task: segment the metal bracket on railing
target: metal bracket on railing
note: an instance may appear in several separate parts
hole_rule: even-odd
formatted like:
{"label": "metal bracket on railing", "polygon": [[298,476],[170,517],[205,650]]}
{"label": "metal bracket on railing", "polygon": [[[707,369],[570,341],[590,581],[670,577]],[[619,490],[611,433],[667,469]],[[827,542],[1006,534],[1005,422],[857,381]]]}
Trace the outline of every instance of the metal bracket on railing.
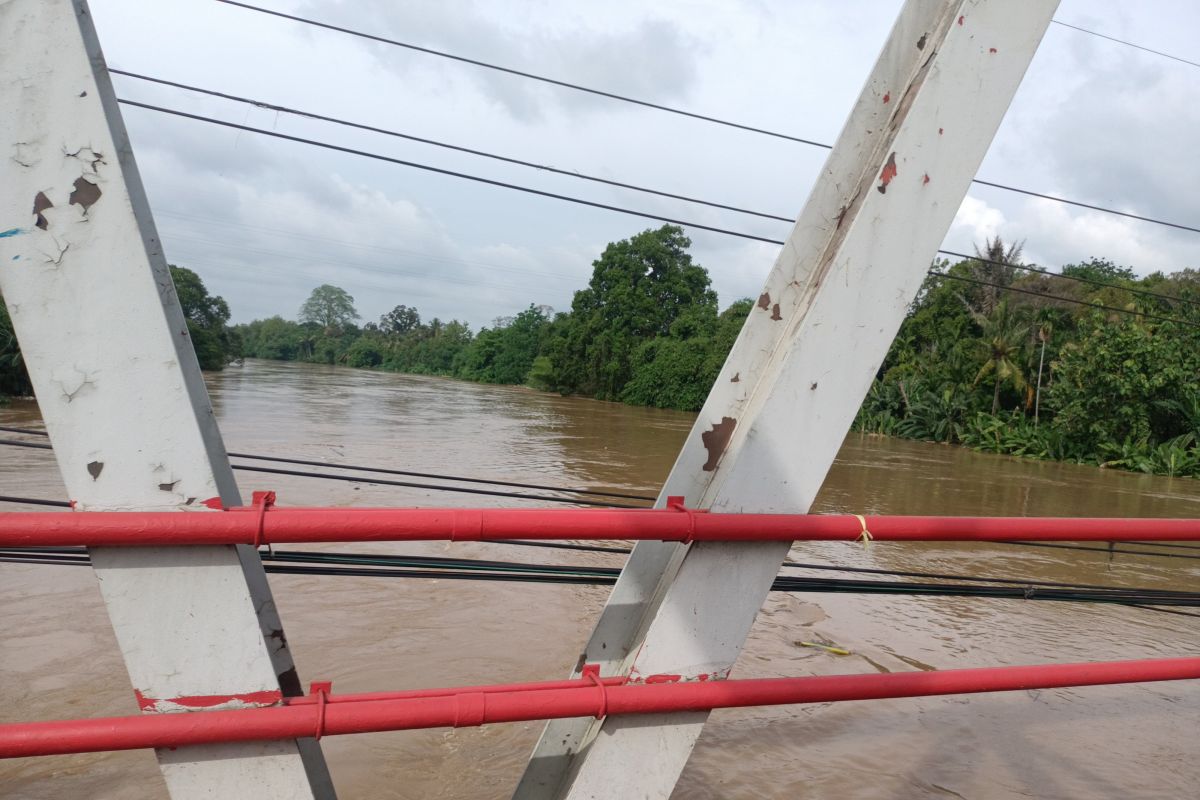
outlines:
{"label": "metal bracket on railing", "polygon": [[[317,703],[317,721],[314,739],[320,741],[325,731],[325,712],[332,686],[332,681],[319,681],[310,683],[309,694],[316,697]],[[259,493],[255,493],[256,500]],[[273,493],[263,493],[271,494],[273,499]]]}
{"label": "metal bracket on railing", "polygon": [[688,514],[689,522],[688,530],[684,538],[679,540],[682,544],[689,545],[693,542],[695,531],[695,516],[696,510],[687,508],[685,504],[685,497],[672,495],[667,498],[666,508],[670,510],[681,512]]}
{"label": "metal bracket on railing", "polygon": [[596,719],[603,719],[607,716],[608,710],[608,702],[607,687],[600,677],[600,664],[593,663],[584,665],[581,671],[581,679],[589,681],[597,687],[600,696],[598,710],[594,715]]}
{"label": "metal bracket on railing", "polygon": [[[253,547],[257,550],[265,543],[264,530],[265,513],[274,505],[276,498],[275,491],[257,491],[252,493],[252,507],[257,513],[257,524],[253,543]],[[272,552],[268,543],[269,552]]]}

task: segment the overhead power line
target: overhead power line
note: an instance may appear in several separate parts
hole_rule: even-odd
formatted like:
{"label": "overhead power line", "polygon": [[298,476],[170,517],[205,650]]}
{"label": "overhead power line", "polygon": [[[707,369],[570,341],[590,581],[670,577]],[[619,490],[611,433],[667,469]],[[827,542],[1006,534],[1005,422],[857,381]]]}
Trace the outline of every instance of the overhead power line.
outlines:
{"label": "overhead power line", "polygon": [[1149,53],[1195,67],[1200,67],[1200,63],[1125,40],[1087,29],[1055,19],[1052,23],[1086,34],[1100,38]]}
{"label": "overhead power line", "polygon": [[[618,508],[642,507],[595,500],[584,499],[578,496],[635,500],[653,503],[657,498],[651,496],[573,488],[536,484],[409,471],[387,468],[243,453],[229,452],[227,457],[250,459],[351,471],[427,478],[445,481],[530,489],[575,495],[577,497],[562,497],[497,490],[437,485],[399,481],[359,475],[344,475],[236,464],[231,464],[232,468],[240,471],[257,472],[349,482],[394,486],[519,499]],[[43,450],[52,450],[51,444],[7,439],[0,439],[0,445]],[[7,426],[0,426],[0,431],[33,436],[46,437],[46,432],[33,429]]]}
{"label": "overhead power line", "polygon": [[940,249],[937,253],[987,264],[1014,269],[1060,279],[1089,284],[1094,286],[1108,288],[1174,303],[1182,303],[1194,306],[1200,307],[1200,301],[1163,294],[1143,289],[1133,288],[1082,276],[1058,273],[1032,266],[1010,263],[988,259],[981,256]]}
{"label": "overhead power line", "polygon": [[[365,39],[403,48],[566,88],[729,127],[826,149],[833,149],[830,144],[679,109],[540,75],[360,31],[232,0],[216,0],[225,4]],[[1200,227],[1192,226],[1114,209],[989,181],[974,179],[977,184],[1136,220],[1200,234]]]}
{"label": "overhead power line", "polygon": [[932,269],[929,274],[936,277],[982,286],[994,288],[1009,292],[1015,293],[1082,306],[1098,310],[1102,310],[1150,319],[1200,329],[1200,323],[1196,323],[1169,317],[1097,303],[1044,293],[1028,289],[942,272]]}
{"label": "overhead power line", "polygon": [[[513,183],[498,181],[470,174],[440,168],[371,152],[241,124],[125,99],[118,100],[124,104],[194,120],[368,158],[554,199],[707,231],[782,246],[785,241],[717,227],[666,216],[544,191]],[[1196,327],[1200,326],[1190,322],[1052,295],[933,271],[930,273],[954,280],[972,282],[1004,290],[1137,316]]]}
{"label": "overhead power line", "polygon": [[226,4],[381,43],[431,55],[565,88],[728,127],[822,148],[831,149],[830,145],[796,136],[693,112],[557,79],[441,51],[315,20],[230,0],[217,0]]}
{"label": "overhead power line", "polygon": [[[258,552],[268,573],[357,577],[379,577],[519,582],[577,585],[612,585],[617,581],[620,568],[541,564],[442,557],[392,556],[306,551]],[[994,580],[988,583],[960,575],[959,583],[947,583],[807,577],[783,574],[775,578],[771,591],[790,592],[876,594],[1105,603],[1142,607],[1200,607],[1200,593],[1187,591]],[[52,565],[88,566],[90,559],[85,548],[7,548],[0,551],[0,562]]]}
{"label": "overhead power line", "polygon": [[677,219],[647,212],[638,211],[612,205],[482,177],[348,147],[231,122],[130,100],[119,98],[118,103],[234,129],[396,164],[421,170],[554,199],[693,228],[773,244],[782,244],[782,241],[747,233]]}
{"label": "overhead power line", "polygon": [[117,69],[109,69],[111,73],[246,104],[267,110],[284,113],[424,144],[582,180],[739,213],[790,223],[795,222],[793,218],[748,209],[654,189],[595,176],[449,143],[433,139],[270,103]]}

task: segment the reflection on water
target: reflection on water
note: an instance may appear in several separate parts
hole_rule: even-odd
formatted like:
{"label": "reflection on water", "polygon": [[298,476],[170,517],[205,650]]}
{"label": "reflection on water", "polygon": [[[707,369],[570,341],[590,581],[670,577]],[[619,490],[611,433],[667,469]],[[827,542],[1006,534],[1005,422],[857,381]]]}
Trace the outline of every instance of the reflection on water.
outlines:
{"label": "reflection on water", "polygon": [[[674,795],[678,798],[1179,798],[1195,796],[1200,760],[1196,723],[1200,686],[1166,684],[722,711],[714,714]],[[229,450],[588,488],[654,493],[665,477],[693,416],[453,381],[306,365],[253,362],[210,378],[210,388]],[[605,588],[273,575],[271,581],[304,680],[331,679],[344,692],[559,678],[567,674],[608,592]],[[886,671],[1194,654],[1200,619],[1097,604],[808,594],[771,596],[734,673],[744,677]],[[936,445],[851,435],[813,510],[905,514],[1195,516],[1200,508],[1198,482],[988,456]],[[89,569],[0,564],[2,712],[5,721],[135,712],[131,691]],[[508,798],[541,726],[529,723],[452,731],[421,731],[328,738],[322,742],[342,798]],[[879,568],[1165,588],[1200,589],[1200,559],[1161,558],[999,545],[818,543],[793,548],[797,560]],[[121,753],[0,763],[0,796],[21,798],[162,798],[166,793],[150,753]],[[242,490],[275,489],[284,503],[336,505],[532,505],[521,501],[239,472]],[[0,494],[59,497],[63,492],[53,460],[46,452],[5,448],[0,454]],[[602,554],[432,543],[360,546],[355,549],[599,565],[615,562]],[[37,424],[36,408],[20,403],[0,410],[2,424]],[[794,644],[815,639],[833,642],[855,653],[842,658]]]}

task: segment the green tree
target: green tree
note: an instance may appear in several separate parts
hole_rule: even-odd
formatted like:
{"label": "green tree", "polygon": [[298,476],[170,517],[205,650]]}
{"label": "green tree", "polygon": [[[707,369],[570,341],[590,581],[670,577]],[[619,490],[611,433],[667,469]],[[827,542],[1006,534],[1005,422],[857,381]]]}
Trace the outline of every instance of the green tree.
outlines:
{"label": "green tree", "polygon": [[34,393],[22,357],[11,320],[2,296],[0,296],[0,401],[6,396],[26,396]]}
{"label": "green tree", "polygon": [[204,370],[221,370],[229,363],[242,357],[242,342],[238,334],[228,326],[230,310],[225,300],[218,296],[210,295],[199,275],[187,268],[170,264],[169,268],[179,302],[200,367]]}
{"label": "green tree", "polygon": [[416,308],[411,308],[405,305],[399,305],[380,317],[379,328],[385,334],[397,336],[402,336],[416,329],[421,323],[420,316]]}
{"label": "green tree", "polygon": [[671,326],[680,315],[695,306],[704,306],[715,314],[716,300],[706,269],[693,263],[687,249],[691,243],[679,227],[666,225],[608,245],[599,259],[593,263],[593,273],[587,288],[575,293],[570,321],[548,352],[558,371],[559,389],[592,395],[604,399],[617,399],[631,376],[633,353],[646,341],[669,334]]}
{"label": "green tree", "polygon": [[1053,369],[1055,381],[1047,394],[1047,405],[1056,412],[1053,426],[1094,454],[1125,443],[1157,444],[1195,431],[1194,409],[1200,408],[1200,335],[1194,327],[1164,323],[1153,329],[1133,317],[1113,323],[1096,311],[1080,323],[1080,337],[1064,347]]}
{"label": "green tree", "polygon": [[307,300],[303,303],[299,311],[299,322],[317,325],[323,329],[327,335],[336,335],[349,326],[360,317],[354,306],[354,298],[342,288],[325,284],[314,289]]}
{"label": "green tree", "polygon": [[999,407],[1001,386],[1006,381],[1019,391],[1025,389],[1027,383],[1020,363],[1020,352],[1029,328],[1010,310],[1007,300],[1002,300],[990,316],[976,314],[976,319],[983,332],[980,349],[986,359],[976,375],[974,383],[978,384],[989,375],[993,376],[994,389],[991,413],[995,415]]}
{"label": "green tree", "polygon": [[998,234],[993,239],[985,240],[985,247],[981,250],[977,244],[974,249],[978,258],[972,261],[972,271],[976,279],[987,284],[979,287],[982,301],[978,307],[971,309],[987,316],[991,315],[1000,303],[1004,288],[1012,284],[1017,271],[1016,267],[1020,266],[1024,242],[1005,244]]}

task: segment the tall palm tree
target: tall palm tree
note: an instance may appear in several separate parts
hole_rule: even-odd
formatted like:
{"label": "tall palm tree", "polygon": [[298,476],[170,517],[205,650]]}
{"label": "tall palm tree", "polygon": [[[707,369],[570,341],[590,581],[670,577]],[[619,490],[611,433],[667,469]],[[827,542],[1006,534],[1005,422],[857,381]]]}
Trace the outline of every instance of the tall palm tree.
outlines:
{"label": "tall palm tree", "polygon": [[974,385],[978,385],[986,376],[992,375],[994,379],[992,415],[998,411],[1001,386],[1006,381],[1019,391],[1026,387],[1027,382],[1020,365],[1019,355],[1022,344],[1030,328],[1011,313],[1006,300],[1001,300],[990,316],[975,312],[973,316],[982,329],[980,349],[985,359],[974,380]]}
{"label": "tall palm tree", "polygon": [[990,240],[986,239],[982,251],[978,245],[973,245],[977,258],[971,267],[976,279],[992,285],[982,287],[982,302],[978,312],[988,316],[992,315],[999,304],[1003,288],[1013,282],[1017,266],[1021,265],[1024,241],[1012,243],[1006,246],[999,234]]}

